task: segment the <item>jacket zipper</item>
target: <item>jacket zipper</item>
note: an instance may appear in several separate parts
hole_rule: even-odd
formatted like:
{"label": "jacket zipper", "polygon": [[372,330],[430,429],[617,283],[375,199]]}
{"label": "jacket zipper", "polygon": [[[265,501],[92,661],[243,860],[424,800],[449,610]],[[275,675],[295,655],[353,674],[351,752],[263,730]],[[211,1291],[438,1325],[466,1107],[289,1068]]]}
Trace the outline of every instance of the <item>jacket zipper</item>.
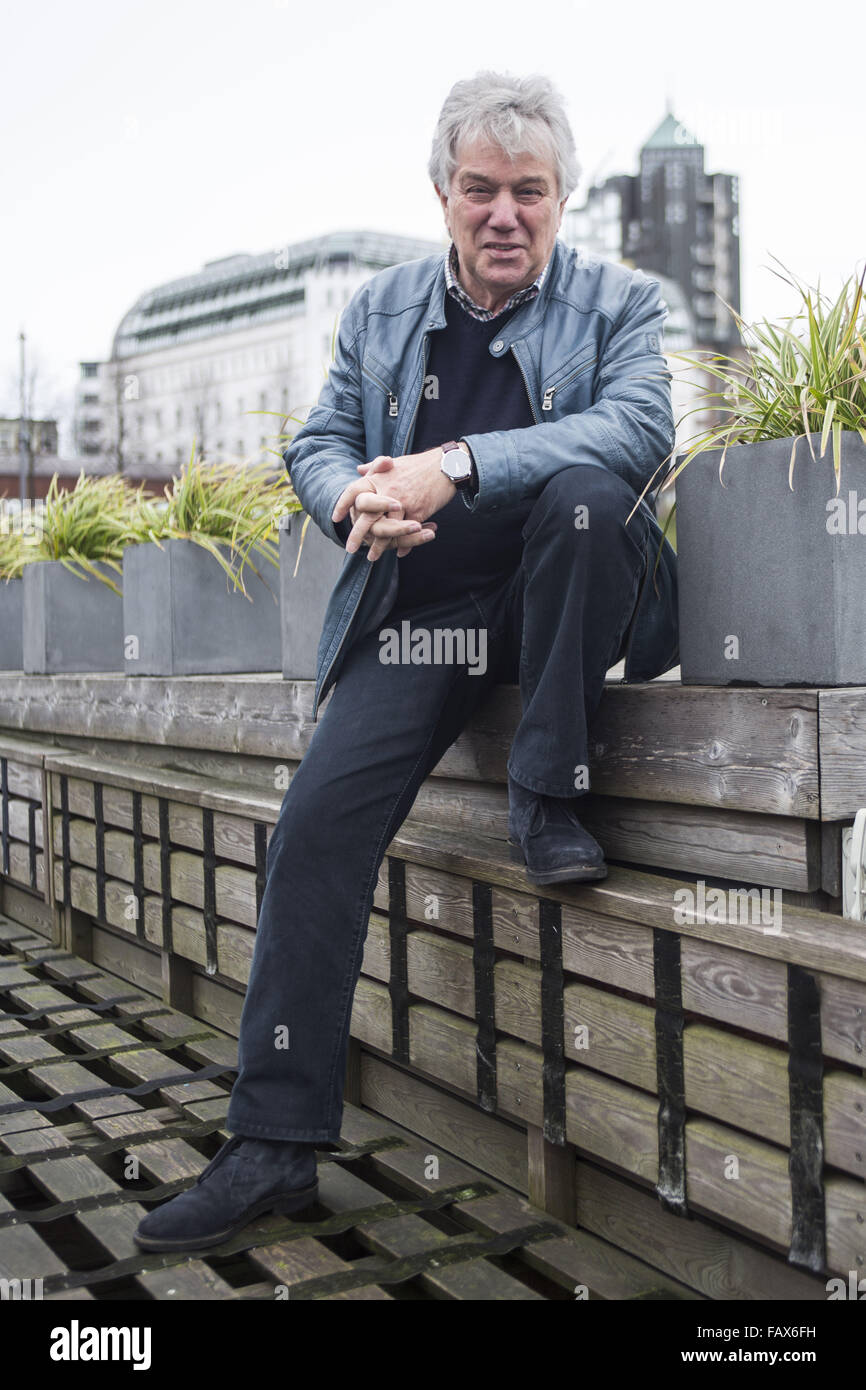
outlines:
{"label": "jacket zipper", "polygon": [[540,423],[530,389],[528,379],[515,348],[515,344],[511,344],[511,351],[520,370],[535,423]]}
{"label": "jacket zipper", "polygon": [[542,403],[542,411],[549,411],[552,409],[553,397],[556,391],[568,384],[591,366],[597,360],[595,355],[590,359],[583,363],[574,371],[569,376],[558,382],[544,392]]}
{"label": "jacket zipper", "polygon": [[[363,584],[356,600],[352,614],[335,652],[322,678],[320,690],[324,691],[330,672],[339,654],[358,611],[372,570],[372,564],[367,560],[367,569]],[[406,442],[409,443],[413,434],[418,411],[423,394],[427,358],[428,336],[426,333],[423,340],[421,386],[413,413]],[[362,366],[362,371],[386,391],[389,401],[389,416],[396,417],[398,410],[398,398],[394,392],[372,372]],[[317,711],[319,702],[318,697],[315,702],[314,717]]]}
{"label": "jacket zipper", "polygon": [[367,367],[362,367],[362,373],[384,390],[388,397],[389,407],[389,416],[396,419],[399,409],[399,403],[398,398],[388,384],[383,381]]}

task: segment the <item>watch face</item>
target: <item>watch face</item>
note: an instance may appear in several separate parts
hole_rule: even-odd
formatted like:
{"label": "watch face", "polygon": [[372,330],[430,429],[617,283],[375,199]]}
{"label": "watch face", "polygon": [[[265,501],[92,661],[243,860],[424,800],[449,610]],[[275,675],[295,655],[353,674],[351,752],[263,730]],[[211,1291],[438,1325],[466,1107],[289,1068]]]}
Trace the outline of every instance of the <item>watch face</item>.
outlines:
{"label": "watch face", "polygon": [[441,465],[442,469],[451,480],[455,482],[468,480],[471,476],[471,461],[466,453],[459,448],[444,451]]}

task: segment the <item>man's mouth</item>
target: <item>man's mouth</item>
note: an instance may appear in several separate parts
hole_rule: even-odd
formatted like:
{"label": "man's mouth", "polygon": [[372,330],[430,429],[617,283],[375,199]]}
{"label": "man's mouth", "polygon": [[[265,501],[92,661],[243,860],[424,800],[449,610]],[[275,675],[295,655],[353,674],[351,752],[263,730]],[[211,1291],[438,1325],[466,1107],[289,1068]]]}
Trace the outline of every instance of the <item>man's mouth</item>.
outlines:
{"label": "man's mouth", "polygon": [[484,249],[504,253],[511,253],[524,249],[517,244],[501,243],[487,243]]}

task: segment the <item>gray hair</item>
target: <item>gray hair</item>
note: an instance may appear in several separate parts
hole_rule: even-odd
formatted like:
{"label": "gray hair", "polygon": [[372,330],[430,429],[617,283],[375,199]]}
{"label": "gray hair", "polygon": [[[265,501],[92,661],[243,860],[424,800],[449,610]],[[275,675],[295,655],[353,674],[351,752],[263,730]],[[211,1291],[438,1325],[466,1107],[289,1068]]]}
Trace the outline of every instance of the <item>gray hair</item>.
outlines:
{"label": "gray hair", "polygon": [[436,127],[428,169],[431,179],[446,194],[457,165],[456,153],[459,142],[484,138],[501,147],[510,158],[529,151],[541,155],[552,155],[557,174],[560,199],[568,197],[577,185],[581,171],[563,97],[546,76],[538,75],[521,78],[485,70],[468,79],[455,83],[445,100]]}

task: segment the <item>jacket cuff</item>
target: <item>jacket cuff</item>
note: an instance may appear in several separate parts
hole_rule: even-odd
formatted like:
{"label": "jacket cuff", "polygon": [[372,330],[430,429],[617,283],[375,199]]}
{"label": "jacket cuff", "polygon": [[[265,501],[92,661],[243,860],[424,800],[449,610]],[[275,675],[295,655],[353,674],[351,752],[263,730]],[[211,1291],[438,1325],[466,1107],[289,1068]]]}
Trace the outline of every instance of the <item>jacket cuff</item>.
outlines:
{"label": "jacket cuff", "polygon": [[475,497],[470,496],[467,489],[461,490],[466,506],[473,512],[494,512],[514,501],[519,495],[516,486],[519,475],[517,465],[517,453],[508,431],[498,431],[491,434],[477,434],[461,437],[461,441],[468,446],[476,469],[478,485]]}

